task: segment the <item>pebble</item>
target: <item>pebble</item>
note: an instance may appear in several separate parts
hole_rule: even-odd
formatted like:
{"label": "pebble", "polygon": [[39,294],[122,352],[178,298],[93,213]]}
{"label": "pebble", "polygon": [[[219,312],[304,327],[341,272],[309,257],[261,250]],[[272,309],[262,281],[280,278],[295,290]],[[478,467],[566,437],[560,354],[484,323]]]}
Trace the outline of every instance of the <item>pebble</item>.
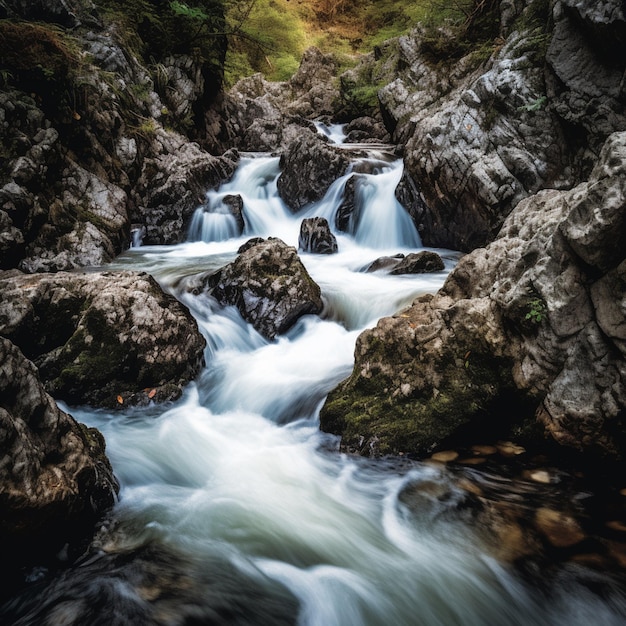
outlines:
{"label": "pebble", "polygon": [[626,532],[626,524],[618,520],[611,520],[606,523],[606,526],[612,530],[618,531],[621,532]]}
{"label": "pebble", "polygon": [[446,463],[455,460],[459,457],[459,453],[455,451],[450,450],[448,451],[444,451],[438,452],[432,455],[431,455],[430,459],[434,461]]}
{"label": "pebble", "polygon": [[536,511],[535,518],[535,524],[537,528],[548,540],[554,547],[564,548],[572,546],[580,542],[585,538],[585,534],[576,520],[565,513],[545,507],[541,507]]}
{"label": "pebble", "polygon": [[495,446],[489,445],[482,445],[478,444],[471,447],[471,450],[477,454],[487,456],[495,454],[499,450]]}
{"label": "pebble", "polygon": [[523,477],[538,483],[545,484],[551,484],[551,477],[549,473],[545,470],[538,470],[528,471],[528,470],[523,472]]}
{"label": "pebble", "polygon": [[497,446],[497,450],[504,456],[516,456],[524,453],[527,451],[523,447],[513,443],[514,442],[500,442]]}
{"label": "pebble", "polygon": [[459,463],[469,465],[478,465],[484,463],[487,459],[484,457],[467,457],[469,458],[464,458],[459,460]]}

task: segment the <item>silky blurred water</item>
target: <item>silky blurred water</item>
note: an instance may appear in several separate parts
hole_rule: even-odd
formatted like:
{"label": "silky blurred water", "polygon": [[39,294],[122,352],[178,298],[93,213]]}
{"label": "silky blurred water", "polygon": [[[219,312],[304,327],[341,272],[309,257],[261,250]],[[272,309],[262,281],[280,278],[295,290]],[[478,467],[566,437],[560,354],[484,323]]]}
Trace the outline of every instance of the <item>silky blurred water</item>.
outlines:
{"label": "silky blurred water", "polygon": [[[409,304],[418,295],[438,289],[459,256],[443,249],[446,271],[427,275],[395,276],[362,270],[378,257],[421,250],[418,234],[392,194],[401,174],[401,162],[381,162],[379,173],[369,175],[356,200],[363,204],[360,224],[353,234],[338,233],[338,255],[299,255],[321,290],[325,305],[323,315],[303,317],[290,332],[274,341],[266,341],[230,307],[222,308],[206,294],[195,295],[186,288],[186,280],[198,273],[217,269],[236,256],[237,248],[251,236],[277,236],[296,247],[302,216],[325,215],[332,225],[345,181],[339,181],[322,201],[294,216],[277,196],[278,159],[262,155],[246,156],[233,180],[209,195],[191,227],[189,242],[178,246],[132,248],[111,267],[146,270],[190,308],[207,340],[206,368],[176,404],[111,412],[80,407],[65,407],[80,421],[98,428],[106,438],[108,455],[121,484],[120,498],[108,527],[101,533],[94,556],[24,599],[13,623],[40,624],[95,624],[299,624],[303,626],[393,625],[398,626],[623,624],[626,611],[621,596],[599,597],[571,578],[552,581],[549,595],[523,582],[507,564],[498,562],[478,531],[457,511],[459,491],[444,468],[426,464],[354,459],[337,453],[337,438],[319,432],[318,411],[327,393],[352,372],[354,344],[360,331]],[[222,197],[238,193],[243,198],[245,229],[242,237],[223,225]],[[441,499],[425,488],[418,507],[409,507],[399,495],[409,486],[443,484],[448,497]],[[206,219],[217,206],[218,220]]]}

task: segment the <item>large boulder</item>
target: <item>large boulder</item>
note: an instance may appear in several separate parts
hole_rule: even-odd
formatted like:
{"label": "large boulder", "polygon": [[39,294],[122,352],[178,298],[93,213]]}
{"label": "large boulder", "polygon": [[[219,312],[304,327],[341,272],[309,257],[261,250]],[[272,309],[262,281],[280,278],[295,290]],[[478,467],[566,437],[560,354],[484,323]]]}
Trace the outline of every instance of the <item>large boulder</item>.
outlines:
{"label": "large boulder", "polygon": [[330,395],[321,413],[321,428],[342,435],[342,446],[366,454],[413,452],[423,454],[453,438],[508,435],[525,436],[535,443],[546,437],[575,451],[621,460],[626,458],[623,417],[626,410],[626,358],[624,324],[626,289],[626,132],[611,135],[589,180],[568,191],[545,190],[521,202],[506,221],[497,239],[486,248],[478,249],[462,258],[437,295],[419,297],[409,309],[380,322],[358,338],[354,374]]}
{"label": "large boulder", "polygon": [[239,157],[238,153],[232,150],[219,157],[214,156],[204,151],[197,145],[174,133],[158,130],[155,139],[162,147],[157,156],[145,160],[142,172],[133,194],[136,206],[132,214],[133,222],[141,224],[145,227],[144,244],[177,244],[187,239],[187,230],[194,211],[206,201],[206,192],[231,178],[237,166]]}
{"label": "large boulder", "polygon": [[49,393],[70,403],[110,406],[178,398],[183,386],[194,378],[203,364],[203,351],[205,342],[188,310],[171,296],[165,294],[149,274],[134,272],[105,272],[22,275],[12,272],[0,276],[0,333],[15,343],[37,366]]}
{"label": "large boulder", "polygon": [[323,305],[319,286],[314,282],[301,262],[294,247],[289,246],[279,239],[271,238],[267,240],[255,240],[248,246],[244,246],[237,259],[214,274],[208,277],[206,283],[211,293],[221,304],[236,306],[243,318],[252,324],[257,331],[268,339],[272,339],[290,329],[300,317],[309,314],[317,314],[322,311]]}
{"label": "large boulder", "polygon": [[19,585],[28,565],[50,562],[62,551],[68,557],[79,555],[93,534],[95,522],[113,505],[119,487],[105,453],[104,439],[98,431],[79,424],[69,415],[58,408],[41,384],[36,367],[7,339],[0,337],[0,440],[2,444],[2,462],[0,466],[0,539],[5,577],[3,596]]}
{"label": "large boulder", "polygon": [[319,134],[305,130],[300,137],[290,144],[288,149],[281,157],[281,164],[282,172],[277,181],[278,191],[281,197],[292,210],[296,211],[308,204],[320,200],[325,194],[333,182],[347,171],[350,164],[350,160],[344,151],[328,143],[326,139]]}

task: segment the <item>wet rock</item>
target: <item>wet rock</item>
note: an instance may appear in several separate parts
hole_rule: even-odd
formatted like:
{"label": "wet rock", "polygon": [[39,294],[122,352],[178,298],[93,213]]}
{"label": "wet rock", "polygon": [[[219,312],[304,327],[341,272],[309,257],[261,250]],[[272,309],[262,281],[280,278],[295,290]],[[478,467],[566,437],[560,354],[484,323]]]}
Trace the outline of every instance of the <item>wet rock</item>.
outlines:
{"label": "wet rock", "polygon": [[386,256],[380,257],[367,266],[365,270],[367,272],[374,272],[384,270],[388,271],[396,267],[404,257],[404,254],[399,254],[395,256]]}
{"label": "wet rock", "polygon": [[241,195],[237,194],[235,195],[227,195],[222,200],[223,204],[227,207],[230,213],[235,219],[237,223],[237,227],[240,234],[243,232],[245,225],[243,214],[244,203]]}
{"label": "wet rock", "polygon": [[356,232],[356,228],[360,217],[360,213],[356,201],[356,191],[358,183],[361,178],[357,173],[349,177],[345,185],[344,190],[343,198],[341,203],[337,210],[335,217],[335,226],[339,231],[352,234]]}
{"label": "wet rock", "polygon": [[[623,218],[626,207],[625,132],[610,137],[589,180],[568,191],[545,190],[521,202],[507,220],[493,244],[462,257],[437,295],[419,297],[400,315],[381,319],[375,328],[364,332],[356,343],[354,373],[330,395],[320,414],[322,429],[341,435],[344,448],[378,454],[413,451],[426,454],[435,446],[471,428],[475,437],[488,433],[542,444],[545,435],[560,444],[595,457],[623,459],[625,455],[622,418],[626,407],[626,370],[622,351],[624,284],[620,277],[626,248]],[[593,236],[599,255],[588,255],[583,243],[575,247],[570,241],[581,240]]]}
{"label": "wet rock", "polygon": [[236,260],[207,279],[207,286],[211,294],[222,304],[236,306],[243,318],[252,324],[259,333],[268,339],[272,339],[288,330],[301,317],[308,314],[317,314],[322,311],[323,305],[319,286],[312,280],[299,258],[295,248],[287,245],[279,239],[271,238],[245,247]]}
{"label": "wet rock", "polygon": [[132,220],[142,224],[146,227],[145,244],[175,244],[185,240],[189,223],[195,209],[204,203],[206,192],[226,181],[233,175],[240,157],[236,151],[229,151],[220,157],[216,157],[200,149],[197,144],[189,142],[177,134],[158,131],[157,138],[164,146],[161,154],[155,158],[147,159],[133,195],[136,205]]}
{"label": "wet rock", "polygon": [[553,546],[560,548],[565,548],[570,547],[582,541],[586,536],[577,521],[572,517],[563,512],[554,510],[546,507],[541,507],[536,511],[535,518],[535,524],[540,533],[544,535]]}
{"label": "wet rock", "polygon": [[300,229],[298,246],[301,251],[319,254],[332,254],[338,252],[338,246],[336,238],[332,232],[326,218],[320,217],[315,217],[302,220]]}
{"label": "wet rock", "polygon": [[7,339],[0,337],[0,437],[4,459],[0,467],[0,498],[2,502],[2,518],[0,522],[0,544],[8,587],[20,584],[24,570],[16,571],[27,564],[51,561],[65,546],[69,557],[79,555],[93,534],[93,525],[113,504],[119,487],[105,453],[104,439],[98,430],[80,425],[68,414],[60,410],[41,384],[36,367]]}
{"label": "wet rock", "polygon": [[443,261],[439,255],[430,251],[422,251],[417,253],[410,253],[403,258],[391,269],[390,274],[395,275],[407,274],[426,273],[441,271],[445,268]]}
{"label": "wet rock", "polygon": [[346,172],[350,163],[349,159],[341,149],[331,146],[321,135],[306,130],[297,140],[290,144],[289,149],[281,156],[281,164],[282,172],[277,181],[278,191],[281,197],[293,211],[297,211],[304,206],[321,199],[334,181]]}
{"label": "wet rock", "polygon": [[367,116],[357,118],[350,121],[345,127],[346,143],[390,143],[391,139],[389,134],[382,121],[376,119],[372,117]]}
{"label": "wet rock", "polygon": [[154,388],[156,399],[172,399],[179,396],[184,385],[194,378],[203,364],[204,340],[188,310],[171,296],[164,294],[156,282],[148,274],[131,272],[93,272],[0,276],[0,333],[13,341],[37,366],[47,390],[53,395],[70,403],[112,407],[128,401],[143,402]]}

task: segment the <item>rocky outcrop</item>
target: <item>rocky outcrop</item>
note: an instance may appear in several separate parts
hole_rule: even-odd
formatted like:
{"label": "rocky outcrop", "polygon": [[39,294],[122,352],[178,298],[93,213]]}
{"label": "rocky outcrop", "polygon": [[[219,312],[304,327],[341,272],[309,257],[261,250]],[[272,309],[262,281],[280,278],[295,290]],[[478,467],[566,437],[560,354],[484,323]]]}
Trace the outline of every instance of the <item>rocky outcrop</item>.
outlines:
{"label": "rocky outcrop", "polygon": [[[495,242],[462,258],[438,294],[419,297],[408,310],[380,321],[375,329],[364,332],[357,341],[353,376],[331,393],[321,413],[321,428],[342,435],[342,447],[366,454],[409,452],[424,453],[455,437],[512,434],[528,437],[536,443],[545,436],[578,452],[624,460],[626,451],[623,434],[626,409],[626,381],[624,320],[626,296],[626,132],[611,135],[589,180],[568,191],[545,190],[521,202],[507,220]],[[535,419],[525,419],[535,411]]]}
{"label": "rocky outcrop", "polygon": [[600,3],[558,0],[547,3],[536,0],[524,3],[502,3],[503,35],[487,64],[476,64],[476,53],[448,63],[435,64],[425,51],[431,33],[422,28],[385,46],[378,61],[373,55],[368,61],[373,79],[395,78],[379,91],[383,118],[395,141],[404,144],[406,172],[418,190],[407,209],[413,214],[424,244],[468,251],[492,241],[507,215],[519,201],[543,188],[568,188],[587,177],[608,134],[626,128],[623,103],[624,47],[625,20],[620,0]]}
{"label": "rocky outcrop", "polygon": [[294,247],[288,246],[279,239],[271,238],[267,240],[256,240],[248,246],[244,246],[236,260],[205,280],[210,293],[222,304],[235,306],[246,321],[250,322],[259,333],[268,339],[272,339],[288,330],[304,315],[321,313],[323,305],[319,286],[314,282],[301,262]]}
{"label": "rocky outcrop", "polygon": [[289,145],[288,149],[281,157],[281,165],[282,171],[277,183],[279,193],[284,201],[293,211],[297,211],[306,205],[321,199],[334,181],[346,172],[350,164],[350,160],[342,150],[329,144],[325,138],[316,133],[305,131],[300,137]]}
{"label": "rocky outcrop", "polygon": [[325,55],[314,47],[305,51],[299,69],[289,81],[277,83],[266,81],[260,73],[240,80],[230,89],[228,95],[215,107],[208,112],[209,126],[215,129],[216,135],[229,138],[239,149],[250,151],[282,151],[306,128],[314,130],[311,120],[334,114],[338,90],[335,86],[336,63],[332,55]]}
{"label": "rocky outcrop", "polygon": [[98,430],[80,425],[69,415],[59,409],[54,401],[45,391],[39,379],[36,367],[7,339],[0,337],[0,440],[2,444],[2,462],[0,466],[0,497],[2,513],[0,520],[0,544],[6,576],[2,596],[21,583],[25,564],[52,562],[57,554],[64,551],[67,557],[79,555],[92,536],[94,523],[114,504],[118,486],[105,452],[104,440]]}
{"label": "rocky outcrop", "polygon": [[338,252],[338,246],[336,238],[330,229],[330,226],[326,218],[320,217],[304,219],[301,223],[298,246],[301,251],[319,254],[332,254]]}
{"label": "rocky outcrop", "polygon": [[14,342],[37,367],[49,393],[70,403],[112,407],[124,404],[139,404],[176,398],[180,395],[182,387],[196,375],[203,363],[204,340],[188,310],[171,296],[164,294],[156,282],[146,273],[116,272],[67,273],[26,275],[10,272],[0,276],[0,333]]}

